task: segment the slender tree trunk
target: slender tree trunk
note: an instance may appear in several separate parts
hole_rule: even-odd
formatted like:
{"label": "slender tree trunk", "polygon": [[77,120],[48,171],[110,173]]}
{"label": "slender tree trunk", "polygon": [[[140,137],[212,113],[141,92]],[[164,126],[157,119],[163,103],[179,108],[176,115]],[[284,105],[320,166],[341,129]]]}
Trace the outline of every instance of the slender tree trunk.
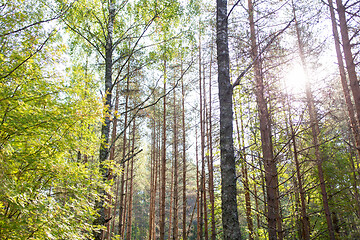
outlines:
{"label": "slender tree trunk", "polygon": [[[290,110],[290,105],[288,100],[287,104],[288,110],[288,119],[290,127],[291,135],[291,141],[293,149],[293,158],[295,163],[296,175],[296,184],[297,184],[296,188],[298,193],[299,193],[300,197],[300,199],[296,201],[299,203],[301,210],[301,223],[302,228],[301,231],[301,235],[302,239],[307,240],[311,239],[310,238],[310,225],[309,218],[307,214],[306,208],[305,191],[303,186],[302,177],[298,155],[298,153],[296,141],[296,133],[294,130],[291,115],[292,117],[292,114]],[[295,197],[298,199],[299,197]]]}
{"label": "slender tree trunk", "polygon": [[359,158],[360,158],[360,137],[359,126],[355,116],[354,107],[352,103],[350,93],[347,82],[345,69],[342,55],[340,47],[340,41],[337,26],[334,8],[333,9],[333,4],[332,0],[328,0],[330,11],[331,18],[332,22],[332,27],[335,45],[335,47],[338,63],[339,70],[340,74],[340,78],[347,107],[351,129],[354,136],[355,141]]}
{"label": "slender tree trunk", "polygon": [[[203,179],[202,183],[203,187],[202,186],[203,192],[203,201],[204,221],[204,232],[205,240],[208,240],[208,222],[207,209],[207,205],[206,176],[205,167],[206,169],[205,160],[206,157],[208,163],[209,161],[208,153],[205,157],[205,153],[204,154],[202,161],[202,171]],[[202,93],[203,99],[203,117],[202,121],[203,129],[203,135],[202,137],[204,149],[202,150],[205,152],[205,145],[206,125],[207,121],[205,119],[207,115],[206,95],[205,74],[205,64],[203,67],[203,83],[202,85],[203,89]]]}
{"label": "slender tree trunk", "polygon": [[[119,197],[120,195],[119,206],[119,214],[118,221],[119,219],[118,228],[118,233],[121,237],[122,235],[123,224],[124,204],[124,196],[125,176],[125,163],[127,144],[127,130],[125,129],[123,137],[122,153],[121,166],[123,168],[123,172],[121,174],[120,186],[120,190]],[[128,115],[127,110],[128,112],[128,108],[129,94],[128,96],[129,90],[130,80],[128,76],[127,79],[126,87],[125,100],[125,105],[124,124],[124,128],[126,128],[128,124]]]}
{"label": "slender tree trunk", "polygon": [[[340,78],[347,107],[349,117],[350,127],[355,141],[356,151],[359,160],[360,158],[360,132],[359,125],[357,121],[355,116],[354,107],[352,103],[350,93],[347,82],[344,64],[340,47],[340,41],[338,32],[337,27],[335,13],[332,0],[328,0],[329,4],[330,12],[331,16],[333,33],[334,37],[335,46],[337,57],[339,70],[340,74]],[[358,193],[357,188],[357,178],[355,165],[352,162],[354,173],[354,179],[355,197],[357,205],[358,216],[360,217],[360,206]],[[346,33],[345,38],[346,40]],[[353,162],[352,158],[351,159]],[[356,89],[355,90],[356,93]]]}
{"label": "slender tree trunk", "polygon": [[[177,111],[176,96],[176,92],[174,88],[173,108],[174,106],[174,124],[173,128],[174,134],[174,139],[173,143],[174,147],[174,186],[173,191],[174,189],[173,198],[173,240],[177,240],[178,238],[178,186],[178,139],[177,133],[178,135],[177,120]],[[176,83],[174,81],[174,87]],[[170,234],[169,237],[170,239]]]}
{"label": "slender tree trunk", "polygon": [[[244,187],[245,193],[246,217],[248,228],[249,234],[249,238],[250,240],[254,239],[253,223],[251,213],[251,208],[250,189],[248,175],[246,162],[245,141],[245,136],[242,115],[242,103],[238,101],[239,114],[235,119],[236,126],[237,130],[237,134],[239,145],[239,150],[240,150],[242,154],[240,155],[241,159],[242,180]],[[239,118],[240,120],[241,129],[240,131],[239,124]]]}
{"label": "slender tree trunk", "polygon": [[[184,80],[182,77],[181,81],[182,97],[182,145],[183,149],[182,149],[183,169],[183,219],[182,225],[183,229],[183,233],[182,231],[183,240],[187,240],[186,226],[187,206],[186,185],[186,174],[187,170],[186,153],[186,139],[185,118],[185,95],[184,84]],[[183,70],[182,61],[181,64],[181,74],[183,74]]]}
{"label": "slender tree trunk", "polygon": [[[318,172],[318,175],[320,183],[321,192],[323,203],[324,211],[327,223],[328,230],[330,239],[335,240],[334,230],[332,225],[330,209],[329,207],[327,194],[324,177],[322,165],[323,159],[321,155],[319,141],[320,130],[315,107],[313,96],[310,85],[309,81],[307,81],[306,86],[306,95],[309,112],[312,133],[313,143],[315,151],[315,155]],[[293,8],[294,15],[295,19],[295,24],[299,49],[300,56],[302,64],[306,77],[308,77],[306,62],[302,43],[301,39],[300,30],[298,23],[296,19],[295,8]]]}
{"label": "slender tree trunk", "polygon": [[200,225],[200,189],[199,172],[199,167],[198,150],[198,140],[197,127],[196,130],[196,139],[195,137],[196,145],[196,174],[197,192],[196,204],[197,214],[197,238],[195,239],[199,240],[200,238],[200,230],[201,232]]}
{"label": "slender tree trunk", "polygon": [[[129,182],[130,164],[130,160],[127,160],[126,163],[126,176],[124,184],[125,184],[124,202],[123,207],[123,214],[122,223],[123,227],[121,233],[121,238],[124,238],[125,236],[127,224],[127,217],[128,211],[127,206],[128,208],[129,199],[128,201],[129,196],[128,191],[129,193]],[[132,150],[131,151],[132,140],[130,137],[131,131],[130,127],[129,129],[128,147],[128,149],[130,155]]]}
{"label": "slender tree trunk", "polygon": [[[350,87],[352,92],[355,105],[355,107],[357,114],[358,124],[360,121],[360,88],[354,63],[348,31],[345,9],[345,8],[342,2],[342,0],[336,0],[338,14],[339,16],[340,27],[340,31],[342,39],[342,43],[345,58],[346,66],[350,82]],[[330,4],[331,8],[332,4]]]}
{"label": "slender tree trunk", "polygon": [[151,175],[150,178],[150,199],[149,220],[149,240],[152,240],[153,232],[152,234],[153,228],[153,221],[155,213],[154,208],[155,203],[156,183],[156,156],[155,152],[156,146],[155,148],[156,142],[155,136],[156,132],[156,126],[155,121],[156,120],[152,119],[152,135],[151,133],[152,139],[152,144],[150,160]]}
{"label": "slender tree trunk", "polygon": [[230,82],[229,63],[228,32],[227,0],[217,0],[217,20],[216,18],[217,34],[216,42],[217,44],[218,80],[220,111],[220,153],[221,159],[220,163],[221,171],[221,201],[223,230],[224,240],[236,240],[241,239],[241,235],[238,216],[236,193],[236,173],[233,140],[233,111],[232,102],[233,88]]}
{"label": "slender tree trunk", "polygon": [[[165,207],[166,185],[166,95],[163,99],[163,123],[162,142],[163,140],[162,146],[161,167],[161,190],[160,209],[160,240],[164,240],[165,238]],[[166,60],[164,60],[164,94],[166,94]]]}
{"label": "slender tree trunk", "polygon": [[[254,64],[254,70],[256,86],[256,94],[259,112],[260,127],[262,146],[265,176],[267,199],[267,209],[268,227],[269,239],[273,240],[282,238],[280,213],[279,211],[278,184],[278,180],[276,164],[276,160],[273,156],[273,151],[271,131],[271,123],[266,100],[264,96],[264,89],[263,78],[262,78],[260,61],[258,59]],[[256,36],[254,18],[254,12],[252,0],[248,0],[249,18],[250,23],[251,43],[252,50],[251,53],[252,59],[256,59],[258,55],[258,47],[256,41]]]}
{"label": "slender tree trunk", "polygon": [[201,36],[199,36],[199,92],[200,118],[200,153],[201,165],[200,186],[200,235],[200,239],[203,239],[204,211],[203,212],[204,206],[204,201],[206,201],[204,194],[205,191],[204,186],[205,177],[204,160],[205,156],[204,155],[204,133],[203,110],[202,83],[202,71],[201,66],[202,68],[201,55]]}
{"label": "slender tree trunk", "polygon": [[212,49],[214,48],[211,48],[211,52],[209,80],[209,112],[208,121],[209,131],[208,135],[209,147],[209,164],[208,168],[209,174],[209,192],[211,208],[211,227],[212,231],[211,239],[214,240],[216,239],[216,235],[215,216],[215,202],[214,193],[213,166],[213,159],[212,138],[212,93],[211,89],[212,85]]}
{"label": "slender tree trunk", "polygon": [[169,216],[168,220],[169,222],[168,235],[168,239],[171,239],[172,225],[172,217],[173,211],[172,213],[173,208],[173,204],[174,188],[174,163],[172,163],[171,172],[170,189],[170,201],[169,212]]}
{"label": "slender tree trunk", "polygon": [[[133,188],[134,168],[134,162],[135,160],[133,156],[130,161],[130,180],[129,187],[130,185],[129,194],[128,213],[127,229],[126,238],[127,240],[131,240],[132,226],[132,220],[133,200]],[[131,148],[132,156],[134,155],[135,147],[136,126],[136,121],[134,120],[133,119],[132,136],[132,146]]]}
{"label": "slender tree trunk", "polygon": [[[110,194],[108,198],[109,204],[109,206],[107,210],[107,219],[111,219],[113,220],[106,223],[107,230],[105,236],[102,238],[110,240],[111,238],[111,224],[114,220],[115,213],[112,217],[111,215],[111,209],[112,201],[111,196]],[[115,142],[117,130],[117,116],[115,115],[113,119],[113,125],[112,134],[111,138],[113,142],[113,145],[110,150],[110,154],[109,159],[114,160],[115,160]],[[116,88],[116,93],[115,102],[114,113],[118,112],[119,100],[119,85],[117,85]],[[117,195],[116,194],[114,206],[114,210],[116,210]],[[113,176],[111,172],[108,177],[108,180],[112,180]],[[116,191],[117,193],[118,184],[115,184]]]}

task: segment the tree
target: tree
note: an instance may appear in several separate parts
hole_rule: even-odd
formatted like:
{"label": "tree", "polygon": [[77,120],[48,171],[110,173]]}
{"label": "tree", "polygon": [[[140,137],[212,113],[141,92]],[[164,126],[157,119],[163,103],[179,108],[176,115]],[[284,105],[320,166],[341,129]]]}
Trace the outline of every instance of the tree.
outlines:
{"label": "tree", "polygon": [[217,0],[217,14],[216,25],[217,33],[216,37],[217,49],[218,75],[219,100],[220,102],[220,142],[221,164],[221,179],[222,219],[224,235],[224,239],[241,239],[240,229],[238,219],[238,214],[236,196],[236,184],[235,163],[233,141],[233,117],[232,100],[233,88],[230,82],[229,67],[229,57],[227,23],[228,23],[227,10],[227,0]]}

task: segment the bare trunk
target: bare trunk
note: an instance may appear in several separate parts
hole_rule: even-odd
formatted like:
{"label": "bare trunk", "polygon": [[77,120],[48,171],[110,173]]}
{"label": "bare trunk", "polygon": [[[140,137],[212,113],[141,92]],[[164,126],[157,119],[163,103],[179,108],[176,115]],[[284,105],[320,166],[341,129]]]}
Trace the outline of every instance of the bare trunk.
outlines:
{"label": "bare trunk", "polygon": [[[237,102],[239,103],[239,114],[235,119],[237,130],[237,134],[239,145],[239,150],[242,154],[240,155],[241,159],[242,180],[244,187],[245,193],[246,217],[248,228],[249,234],[249,238],[250,240],[254,239],[254,235],[252,218],[251,213],[251,207],[250,192],[248,175],[247,171],[245,145],[245,136],[243,123],[242,116],[242,107],[241,102]],[[241,129],[240,131],[239,124],[239,118],[240,120]]]}
{"label": "bare trunk", "polygon": [[196,139],[195,137],[196,144],[196,174],[197,192],[196,204],[197,214],[197,238],[195,239],[199,240],[200,238],[200,202],[200,189],[199,172],[199,167],[198,150],[198,140],[197,127],[196,130]]}
{"label": "bare trunk", "polygon": [[211,53],[210,67],[209,84],[209,112],[208,121],[209,131],[208,135],[209,155],[209,164],[208,168],[209,174],[209,180],[208,178],[209,184],[209,190],[211,209],[211,227],[212,231],[211,239],[214,240],[216,239],[216,235],[215,216],[215,204],[214,193],[213,166],[213,160],[212,139],[212,96],[211,92],[212,82],[212,73],[211,69],[212,65],[212,50]]}
{"label": "bare trunk", "polygon": [[[133,200],[133,190],[134,166],[134,162],[135,160],[133,156],[130,161],[130,180],[129,187],[130,185],[129,194],[128,213],[127,229],[126,238],[128,240],[130,240],[132,231],[131,230],[132,224],[132,220]],[[132,155],[134,154],[135,146],[135,142],[136,130],[135,125],[136,127],[136,122],[137,121],[133,120],[132,135],[132,145],[131,149]]]}
{"label": "bare trunk", "polygon": [[352,53],[351,48],[350,39],[349,39],[347,23],[345,11],[345,8],[342,2],[342,0],[336,0],[338,14],[339,16],[340,27],[340,31],[342,39],[342,43],[345,58],[346,66],[350,82],[350,87],[352,92],[355,105],[355,107],[357,114],[358,124],[360,121],[360,88],[358,80]]}
{"label": "bare trunk", "polygon": [[[264,86],[261,71],[261,65],[258,59],[254,64],[254,71],[256,86],[256,94],[259,113],[260,128],[262,145],[266,187],[267,199],[267,208],[268,230],[270,240],[281,239],[282,237],[281,226],[281,222],[279,210],[278,185],[278,180],[276,164],[276,160],[273,156],[273,151],[271,131],[271,122],[266,100],[264,96]],[[254,12],[252,0],[248,0],[249,18],[250,23],[251,43],[252,49],[251,53],[252,59],[256,59],[258,55],[258,47],[256,41],[256,36],[254,20]]]}
{"label": "bare trunk", "polygon": [[[112,217],[111,215],[111,208],[112,202],[111,195],[108,195],[108,203],[109,207],[107,209],[107,219],[112,219],[112,221],[108,221],[106,224],[107,229],[106,233],[103,237],[103,239],[107,239],[110,240],[111,238],[111,228],[111,224],[114,220],[115,213]],[[111,160],[115,160],[115,143],[117,128],[117,116],[115,115],[113,119],[113,125],[112,134],[111,138],[113,142],[113,144],[110,150],[110,154],[109,159]],[[116,88],[116,94],[114,111],[115,113],[118,111],[119,101],[119,85],[117,85]],[[108,176],[108,180],[111,180],[113,177],[112,171]],[[116,210],[117,196],[116,194],[114,206],[114,210]],[[115,183],[116,193],[117,191],[118,185],[116,184]]]}
{"label": "bare trunk", "polygon": [[[161,190],[160,209],[160,240],[164,240],[165,238],[165,207],[166,185],[166,97],[164,97],[163,102],[163,119],[162,146],[161,168]],[[164,59],[164,94],[166,94],[166,62]]]}
{"label": "bare trunk", "polygon": [[156,156],[155,152],[156,146],[156,124],[155,119],[152,119],[152,125],[153,123],[152,130],[152,135],[151,133],[152,139],[152,144],[150,160],[151,175],[150,178],[150,199],[149,220],[149,240],[152,240],[153,232],[153,221],[155,213],[154,208],[155,203],[156,183],[156,167],[157,169],[156,162]]}
{"label": "bare trunk", "polygon": [[[312,92],[311,91],[310,83],[307,78],[306,89],[306,95],[309,112],[312,133],[313,143],[315,151],[315,155],[318,172],[318,175],[320,183],[321,192],[323,203],[324,211],[327,223],[328,230],[330,239],[334,240],[335,238],[334,232],[331,219],[331,215],[329,207],[327,194],[323,172],[322,163],[323,161],[320,150],[319,139],[320,132],[319,125]],[[295,24],[296,30],[300,56],[302,64],[306,77],[308,77],[306,62],[302,43],[301,39],[300,30],[296,17],[295,10],[294,9]]]}
{"label": "bare trunk", "polygon": [[[185,96],[184,85],[184,81],[183,77],[181,81],[182,95],[182,145],[183,149],[182,149],[183,169],[183,217],[182,221],[183,220],[182,224],[183,230],[182,237],[183,235],[183,240],[187,240],[186,225],[186,218],[187,212],[186,214],[187,207],[186,186],[186,173],[187,169],[186,154],[186,139],[185,118]],[[183,74],[182,63],[181,61],[181,74]]]}
{"label": "bare trunk", "polygon": [[[173,240],[177,240],[178,238],[178,149],[177,130],[178,132],[177,123],[177,111],[176,96],[176,92],[174,88],[174,96],[173,101],[174,107],[174,124],[173,128],[174,134],[174,142],[173,140],[174,148],[174,183],[173,192],[174,190],[173,197]],[[175,87],[175,83],[174,81],[174,85]],[[170,239],[170,234],[169,237]]]}
{"label": "bare trunk", "polygon": [[[123,226],[123,221],[122,223],[124,210],[123,203],[124,205],[124,195],[125,175],[125,163],[124,161],[126,157],[127,139],[127,130],[125,129],[123,137],[122,154],[121,165],[119,165],[123,168],[123,172],[121,173],[120,188],[120,192],[119,194],[120,198],[119,205],[119,215],[118,220],[119,218],[118,229],[118,233],[121,237]],[[129,96],[128,96],[130,80],[128,76],[126,86],[125,105],[124,128],[126,128],[128,124],[128,115],[127,110],[128,112],[128,106]]]}

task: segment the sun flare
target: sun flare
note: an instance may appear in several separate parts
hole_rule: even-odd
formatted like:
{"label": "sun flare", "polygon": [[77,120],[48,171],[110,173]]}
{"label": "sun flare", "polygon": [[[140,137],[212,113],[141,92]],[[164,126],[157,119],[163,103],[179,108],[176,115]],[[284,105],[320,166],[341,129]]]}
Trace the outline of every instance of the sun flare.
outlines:
{"label": "sun flare", "polygon": [[297,65],[292,66],[289,70],[285,75],[284,80],[284,85],[286,89],[289,93],[299,93],[304,92],[307,79],[303,69],[301,65],[299,64],[295,64]]}

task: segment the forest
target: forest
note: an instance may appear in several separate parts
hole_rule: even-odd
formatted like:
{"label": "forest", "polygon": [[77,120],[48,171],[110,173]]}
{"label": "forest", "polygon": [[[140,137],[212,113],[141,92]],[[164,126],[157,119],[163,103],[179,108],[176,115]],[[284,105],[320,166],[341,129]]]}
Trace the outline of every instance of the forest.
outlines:
{"label": "forest", "polygon": [[52,0],[0,0],[0,240],[46,239],[67,240],[85,239],[106,240],[172,239],[176,240],[309,239],[360,239],[360,48],[360,2],[355,0]]}

